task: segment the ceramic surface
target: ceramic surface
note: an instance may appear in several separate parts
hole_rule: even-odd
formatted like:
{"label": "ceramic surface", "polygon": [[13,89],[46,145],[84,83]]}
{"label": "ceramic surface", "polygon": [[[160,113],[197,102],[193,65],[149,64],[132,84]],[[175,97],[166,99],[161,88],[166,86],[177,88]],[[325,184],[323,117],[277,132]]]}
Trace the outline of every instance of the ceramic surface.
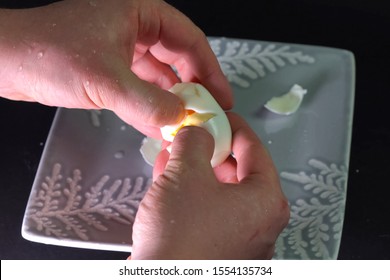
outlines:
{"label": "ceramic surface", "polygon": [[[353,112],[355,72],[353,55],[345,50],[314,46],[223,38],[209,38],[210,43],[226,75],[233,86],[236,104],[234,110],[246,119],[268,148],[280,173],[282,187],[291,205],[291,218],[288,226],[278,238],[274,259],[337,259],[344,215]],[[152,169],[143,159],[139,151],[144,136],[107,111],[68,110],[60,108],[57,113],[49,135],[26,209],[22,230],[23,237],[29,240],[43,243],[86,248],[125,251],[131,251],[131,241],[132,226],[139,203],[151,182]],[[264,104],[273,97],[286,93],[296,83],[308,90],[298,111],[288,116],[277,115],[265,109]]]}

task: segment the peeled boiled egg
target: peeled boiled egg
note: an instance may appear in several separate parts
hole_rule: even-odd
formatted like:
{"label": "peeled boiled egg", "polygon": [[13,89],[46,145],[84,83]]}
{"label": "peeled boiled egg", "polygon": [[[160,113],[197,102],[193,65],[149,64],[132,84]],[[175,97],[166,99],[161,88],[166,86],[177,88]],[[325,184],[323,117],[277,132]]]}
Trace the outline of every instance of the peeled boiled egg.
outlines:
{"label": "peeled boiled egg", "polygon": [[231,144],[232,134],[230,124],[226,115],[223,110],[212,96],[208,90],[201,85],[196,83],[178,83],[172,87],[169,91],[178,96],[182,101],[187,114],[179,124],[161,127],[161,133],[164,140],[172,142],[175,136],[180,129],[185,126],[198,126],[204,128],[213,136],[215,144],[214,152],[211,161],[211,165],[214,167],[222,163],[231,154]]}
{"label": "peeled boiled egg", "polygon": [[[232,134],[230,124],[225,113],[213,97],[202,85],[195,83],[178,83],[172,87],[169,91],[178,96],[183,102],[186,114],[182,121],[178,124],[165,126],[161,128],[161,132],[163,139],[169,142],[173,142],[173,140],[180,129],[185,126],[198,126],[207,130],[213,137],[215,142],[213,155],[211,161],[212,167],[219,166],[231,153],[231,144]],[[143,141],[141,152],[146,162],[153,165],[155,157],[157,156],[156,149],[160,144],[149,139]],[[170,151],[169,146],[166,150]]]}

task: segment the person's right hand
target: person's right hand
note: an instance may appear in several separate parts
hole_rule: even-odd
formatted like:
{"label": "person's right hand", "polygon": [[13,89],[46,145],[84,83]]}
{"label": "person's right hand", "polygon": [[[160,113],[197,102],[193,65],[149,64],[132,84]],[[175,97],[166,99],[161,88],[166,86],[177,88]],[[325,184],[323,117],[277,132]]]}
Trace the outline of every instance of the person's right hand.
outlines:
{"label": "person's right hand", "polygon": [[174,64],[183,82],[199,82],[209,90],[224,109],[230,109],[233,103],[231,89],[203,32],[179,11],[161,0],[66,0],[42,7],[32,9],[10,10],[0,10],[0,96],[15,100],[34,101],[47,105],[74,108],[111,110],[124,120],[149,136],[160,137],[160,127],[180,121],[184,116],[184,109],[178,97],[166,91],[180,80],[170,66]]}
{"label": "person's right hand", "polygon": [[131,259],[268,259],[273,256],[275,241],[289,220],[289,210],[288,203],[281,189],[278,175],[270,156],[255,134],[241,117],[230,112],[228,116],[233,130],[233,151],[235,158],[231,157],[221,165],[213,170],[210,163],[213,151],[213,137],[205,130],[198,127],[184,127],[177,134],[172,145],[172,152],[170,156],[166,151],[162,151],[156,161],[154,169],[154,182],[141,202],[133,227],[133,247]]}

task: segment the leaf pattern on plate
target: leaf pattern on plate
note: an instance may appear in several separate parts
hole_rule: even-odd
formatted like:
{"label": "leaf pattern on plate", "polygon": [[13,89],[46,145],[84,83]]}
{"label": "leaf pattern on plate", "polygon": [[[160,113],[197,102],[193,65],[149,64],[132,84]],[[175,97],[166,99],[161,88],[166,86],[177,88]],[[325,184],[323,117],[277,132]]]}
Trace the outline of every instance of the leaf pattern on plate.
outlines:
{"label": "leaf pattern on plate", "polygon": [[81,171],[77,169],[73,170],[72,175],[68,177],[64,180],[61,171],[61,165],[57,163],[53,166],[51,175],[46,177],[37,190],[31,195],[31,202],[27,211],[27,218],[29,222],[29,227],[34,227],[39,231],[48,236],[54,236],[58,238],[66,238],[75,237],[85,241],[89,240],[88,229],[94,229],[100,231],[106,231],[110,229],[104,224],[104,220],[110,220],[122,224],[132,225],[139,204],[151,182],[150,178],[146,180],[142,177],[137,177],[133,181],[128,178],[111,181],[108,175],[103,176],[95,185],[90,187],[83,196],[79,195],[83,191]]}
{"label": "leaf pattern on plate", "polygon": [[100,127],[101,125],[101,118],[102,112],[101,110],[97,110],[91,109],[92,110],[87,110],[90,116],[90,119],[92,126],[96,127]]}
{"label": "leaf pattern on plate", "polygon": [[237,40],[215,39],[210,39],[209,42],[216,56],[225,75],[232,84],[245,88],[250,86],[250,81],[265,77],[270,72],[275,72],[279,69],[284,67],[289,64],[292,65],[296,65],[300,63],[314,63],[315,61],[314,57],[302,53],[302,51],[292,50],[292,47],[288,45],[264,44],[259,43],[251,44]]}
{"label": "leaf pattern on plate", "polygon": [[337,257],[338,250],[338,246],[330,246],[338,243],[333,241],[340,239],[343,222],[346,194],[345,190],[347,181],[348,171],[346,167],[333,164],[328,165],[321,161],[312,158],[307,164],[316,170],[310,174],[303,172],[296,173],[284,172],[281,173],[281,178],[302,186],[303,190],[310,193],[310,199],[298,199],[290,205],[291,213],[289,224],[278,238],[274,257],[278,259],[333,259]]}
{"label": "leaf pattern on plate", "polygon": [[[117,163],[116,151],[122,151],[129,146],[128,160],[135,165],[135,174],[145,174],[143,162],[138,162],[141,157],[133,157],[138,150],[141,139],[129,125],[119,120],[112,112],[101,110],[83,111],[81,115],[76,111],[60,108],[59,118],[62,122],[55,122],[46,148],[47,154],[41,158],[42,166],[37,174],[37,178],[42,178],[35,182],[29,199],[22,230],[26,239],[39,242],[109,250],[121,250],[128,251],[131,247],[128,233],[118,232],[118,228],[130,227],[139,203],[149,182],[148,175],[138,179],[134,176],[127,180],[129,165],[123,163],[123,170],[115,170],[115,176],[95,177],[95,172],[88,164],[81,167],[82,171],[65,168],[65,162],[78,163],[76,152],[62,149],[62,143],[74,144],[74,135],[80,135],[81,140],[88,142],[102,141],[103,146],[92,146],[86,150],[86,155],[97,154],[107,158],[97,164],[107,175],[112,171],[112,158]],[[316,147],[308,147],[308,152],[317,159],[310,160],[307,167],[297,170],[285,170],[281,174],[283,183],[289,188],[288,196],[291,208],[291,219],[289,225],[282,233],[276,244],[275,259],[319,259],[336,258],[342,229],[347,183],[347,169],[341,165],[347,165],[347,140],[336,147],[331,147],[326,143],[320,143],[327,153],[318,155]],[[342,99],[336,105],[349,110],[342,111],[340,131],[323,127],[327,122],[314,121],[305,125],[305,133],[314,128],[321,127],[325,133],[345,136],[350,130],[350,122],[352,111],[349,103],[352,99],[352,93],[343,88],[338,89],[339,85],[352,85],[349,77],[344,74],[343,66],[348,66],[345,74],[350,74],[354,69],[350,58],[344,51],[325,49],[309,46],[225,38],[209,38],[210,43],[227,77],[237,93],[248,92],[242,88],[253,86],[253,90],[262,83],[267,87],[275,83],[287,81],[296,73],[304,75],[308,72],[321,76],[321,83],[327,84],[332,90],[323,100],[344,94],[347,100]],[[132,201],[123,207],[123,213],[109,207],[109,203],[116,204],[122,190],[124,195],[123,201]],[[302,164],[302,156],[290,150],[292,156],[287,166],[293,167]],[[322,71],[322,65],[341,67],[337,75],[323,75],[329,70]],[[334,64],[323,59],[322,52],[345,62]],[[318,111],[323,113],[330,108],[320,106],[310,108],[310,112]],[[284,141],[285,134],[279,131],[282,139],[275,135],[271,142],[280,139]],[[124,132],[121,136],[108,132],[119,129]],[[64,165],[53,165],[53,160],[64,163]],[[328,160],[327,155],[340,160]],[[246,112],[244,106],[237,111]],[[116,138],[113,143],[110,142],[114,134]],[[262,76],[272,78],[262,80]],[[130,188],[127,192],[125,184]],[[331,72],[336,69],[329,67]],[[77,241],[72,244],[67,241]],[[250,100],[254,96],[247,96]],[[315,99],[314,94],[311,105]]]}

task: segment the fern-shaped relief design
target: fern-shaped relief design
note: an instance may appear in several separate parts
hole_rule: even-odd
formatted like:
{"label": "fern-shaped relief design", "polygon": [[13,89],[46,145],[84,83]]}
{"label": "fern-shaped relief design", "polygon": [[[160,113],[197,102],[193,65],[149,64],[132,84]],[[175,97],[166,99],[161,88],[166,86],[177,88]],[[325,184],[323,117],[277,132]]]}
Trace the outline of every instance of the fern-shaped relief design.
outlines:
{"label": "fern-shaped relief design", "polygon": [[282,172],[281,178],[298,184],[302,186],[303,190],[310,193],[310,199],[297,199],[291,206],[291,215],[289,225],[282,233],[277,241],[275,258],[281,259],[285,258],[316,259],[331,259],[337,257],[337,245],[341,237],[346,195],[345,191],[348,171],[346,167],[333,164],[328,165],[316,159],[312,159],[307,163],[317,171],[311,174],[303,172],[296,173]]}
{"label": "fern-shaped relief design", "polygon": [[314,63],[315,61],[314,57],[304,54],[300,51],[296,51],[287,45],[278,46],[275,44],[271,44],[263,45],[259,43],[252,45],[247,42],[244,42],[236,40],[212,39],[209,42],[219,62],[224,73],[230,82],[238,86],[245,88],[250,86],[250,81],[267,76],[267,72],[275,72],[288,64],[293,65],[300,63]]}
{"label": "fern-shaped relief design", "polygon": [[32,198],[27,213],[27,218],[29,221],[29,226],[32,227],[48,236],[54,236],[58,238],[78,238],[85,241],[90,239],[89,234],[90,230],[106,231],[110,229],[104,224],[104,220],[110,220],[122,224],[132,225],[139,203],[143,197],[150,183],[150,179],[146,180],[142,177],[138,177],[133,181],[129,178],[115,180],[110,183],[110,177],[106,175],[100,178],[98,182],[87,190],[83,192],[81,171],[77,169],[73,170],[72,175],[64,179],[61,173],[61,164],[54,164],[51,175],[46,177],[37,190],[32,194]]}
{"label": "fern-shaped relief design", "polygon": [[97,127],[97,128],[101,126],[101,121],[102,111],[100,110],[96,110],[90,109],[92,110],[87,110],[88,114],[89,112],[90,119],[92,126]]}

